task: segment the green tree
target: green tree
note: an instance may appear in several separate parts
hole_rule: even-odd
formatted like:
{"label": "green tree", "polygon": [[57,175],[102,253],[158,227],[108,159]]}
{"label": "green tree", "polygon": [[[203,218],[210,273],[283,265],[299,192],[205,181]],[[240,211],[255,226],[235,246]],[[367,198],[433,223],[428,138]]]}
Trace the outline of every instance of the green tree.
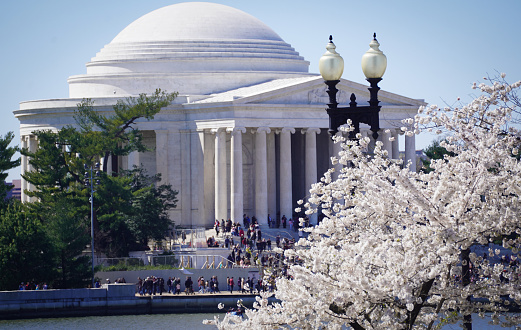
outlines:
{"label": "green tree", "polygon": [[17,289],[20,282],[27,282],[32,281],[36,283],[46,282],[50,283],[54,278],[52,245],[41,222],[31,214],[24,211],[21,203],[11,203],[0,215],[0,290],[12,290]]}
{"label": "green tree", "polygon": [[99,233],[96,238],[96,242],[107,255],[116,257],[121,256],[127,256],[129,251],[147,249],[148,241],[152,239],[157,240],[163,239],[168,228],[172,224],[168,216],[168,210],[175,207],[177,202],[177,192],[172,189],[170,185],[160,184],[160,174],[150,176],[142,167],[135,167],[131,170],[122,171],[118,177],[103,176],[100,184],[95,195],[95,205],[98,217]]}
{"label": "green tree", "polygon": [[444,159],[445,155],[451,156],[452,157],[456,155],[452,152],[450,152],[440,145],[440,141],[435,141],[424,150],[424,154],[429,158],[427,159],[422,159],[423,167],[422,165],[421,172],[428,173],[434,170],[430,166],[432,160]]}
{"label": "green tree", "polygon": [[5,208],[5,201],[7,196],[7,192],[11,190],[13,186],[5,184],[5,182],[8,175],[7,171],[20,165],[20,158],[14,159],[13,161],[13,157],[18,148],[16,147],[9,147],[14,137],[14,132],[8,132],[5,136],[1,137],[0,135],[0,183],[4,183],[0,187],[0,208]]}
{"label": "green tree", "polygon": [[168,105],[174,100],[178,93],[167,93],[158,89],[152,95],[140,94],[138,98],[130,97],[124,100],[119,100],[113,107],[115,115],[111,116],[105,116],[98,113],[93,107],[93,102],[89,99],[84,99],[78,106],[75,117],[76,122],[79,126],[82,133],[96,135],[99,139],[96,144],[99,150],[93,154],[100,155],[104,158],[103,167],[103,171],[107,173],[108,158],[112,155],[120,156],[127,155],[133,151],[143,152],[148,150],[142,141],[142,134],[135,126],[137,120],[142,119],[151,120],[164,107]]}
{"label": "green tree", "polygon": [[[170,103],[177,94],[167,94],[158,90],[151,96],[141,95],[137,98],[130,98],[125,101],[119,101],[114,108],[115,115],[110,117],[101,116],[94,110],[90,101],[86,100],[79,104],[76,119],[79,129],[68,126],[57,132],[45,131],[34,132],[39,141],[39,148],[33,153],[24,148],[21,153],[28,156],[34,171],[24,173],[23,178],[38,188],[27,195],[36,197],[38,201],[29,206],[44,224],[62,218],[56,216],[55,209],[58,204],[57,195],[71,203],[70,207],[75,208],[87,218],[90,190],[83,188],[87,178],[83,175],[85,165],[90,166],[96,162],[111,155],[126,155],[131,152],[148,150],[142,142],[141,132],[134,125],[139,118],[150,119],[164,106]],[[161,199],[168,189],[161,187],[147,188],[153,192],[145,194],[146,188],[136,194],[130,184],[134,181],[129,172],[115,177],[102,174],[100,178],[101,184],[97,186],[94,201],[95,215],[94,220],[95,242],[96,250],[103,252],[110,256],[128,256],[128,251],[142,247],[146,237],[159,238],[158,231],[166,232],[169,222],[164,209],[171,207],[171,203]],[[146,233],[141,224],[136,226],[137,218],[146,219],[150,229]],[[157,197],[161,202],[153,201]],[[154,211],[152,205],[159,210]],[[135,199],[143,200],[138,203]]]}
{"label": "green tree", "polygon": [[[78,207],[79,198],[73,194],[66,194],[62,193],[57,196],[52,208],[50,208],[46,215],[46,232],[53,242],[54,261],[57,269],[57,275],[53,287],[58,288],[77,288],[87,286],[91,280],[91,258],[88,256],[81,256],[82,252],[87,244],[90,243],[89,230],[90,226],[87,223],[85,215],[82,209]],[[76,207],[71,207],[71,205],[76,205]]]}
{"label": "green tree", "polygon": [[133,196],[132,205],[133,212],[128,221],[129,227],[140,244],[145,245],[150,239],[159,240],[163,239],[168,228],[171,223],[168,216],[168,210],[176,207],[177,199],[177,191],[172,190],[171,186],[166,184],[159,184],[161,180],[161,174],[149,176],[144,168],[134,167],[134,169],[124,172],[124,175],[132,179],[132,192]]}
{"label": "green tree", "polygon": [[128,218],[132,212],[132,202],[131,179],[125,176],[119,176],[115,177],[103,175],[100,181],[100,185],[96,189],[94,205],[97,222],[95,222],[95,244],[98,249],[110,257],[115,257],[128,256],[129,250],[141,250],[145,248],[138,245],[127,223]]}

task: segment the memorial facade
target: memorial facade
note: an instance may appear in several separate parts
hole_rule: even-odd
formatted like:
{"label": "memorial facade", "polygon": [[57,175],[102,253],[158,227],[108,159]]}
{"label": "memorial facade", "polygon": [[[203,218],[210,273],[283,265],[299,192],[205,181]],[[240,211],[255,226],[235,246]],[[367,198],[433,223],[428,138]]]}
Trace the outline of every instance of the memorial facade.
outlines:
{"label": "memorial facade", "polygon": [[[161,8],[143,16],[126,27],[87,64],[87,73],[69,77],[69,98],[22,102],[14,113],[20,122],[21,147],[34,150],[39,146],[32,132],[48,128],[55,130],[74,123],[73,115],[77,104],[84,98],[93,99],[95,110],[108,115],[118,99],[153,92],[158,88],[179,94],[172,104],[164,108],[151,121],[140,121],[137,126],[143,132],[145,141],[152,151],[112,159],[108,169],[130,168],[134,165],[143,165],[150,174],[161,173],[163,181],[179,191],[177,208],[171,211],[170,215],[175,224],[187,227],[212,226],[216,218],[242,221],[243,214],[256,217],[261,224],[266,224],[268,216],[292,217],[297,199],[304,199],[311,184],[317,181],[330,166],[329,159],[338,148],[328,136],[328,117],[325,109],[328,98],[325,85],[320,75],[308,72],[309,63],[265,24],[248,14],[224,5],[209,3],[181,3]],[[415,138],[400,135],[401,120],[414,115],[423,101],[409,98],[382,90],[379,94],[382,107],[380,114],[380,137],[391,157],[399,158],[399,139],[405,139],[405,158],[415,160]],[[365,104],[369,98],[367,86],[342,79],[337,86],[339,102],[347,105],[351,93],[356,93],[359,104]],[[28,160],[22,156],[22,172],[31,170]],[[23,180],[22,189],[35,189]],[[28,197],[23,193],[22,200],[27,201]]]}

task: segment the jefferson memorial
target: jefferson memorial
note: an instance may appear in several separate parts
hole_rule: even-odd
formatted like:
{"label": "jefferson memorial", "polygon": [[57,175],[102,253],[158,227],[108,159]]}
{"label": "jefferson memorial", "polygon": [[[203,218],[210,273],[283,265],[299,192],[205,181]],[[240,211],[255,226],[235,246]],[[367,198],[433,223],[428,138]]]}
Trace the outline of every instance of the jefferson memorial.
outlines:
{"label": "jefferson memorial", "polygon": [[[171,220],[185,227],[213,226],[215,219],[242,221],[243,214],[256,217],[261,225],[267,223],[268,215],[292,217],[297,200],[306,198],[310,185],[320,179],[330,166],[330,158],[338,149],[328,135],[329,120],[325,109],[329,99],[323,79],[319,74],[308,73],[309,63],[274,31],[253,16],[231,7],[212,3],[195,2],[175,4],[150,12],[130,24],[86,64],[86,73],[68,77],[69,98],[22,102],[14,113],[20,122],[21,147],[33,151],[39,146],[32,132],[39,130],[55,130],[74,123],[74,111],[83,98],[92,98],[96,110],[109,116],[117,100],[142,93],[152,94],[157,88],[179,94],[172,104],[164,108],[151,121],[141,120],[137,126],[143,133],[145,142],[151,151],[111,159],[108,169],[129,168],[142,164],[150,174],[161,173],[163,181],[179,191],[177,208],[170,211]],[[405,139],[405,160],[411,160],[415,170],[415,139],[400,134],[401,120],[413,116],[424,102],[380,90],[379,97],[381,104],[379,137],[392,158],[399,158],[399,139]],[[347,105],[351,93],[356,93],[360,106],[369,100],[368,86],[342,79],[337,86],[339,103]],[[32,170],[27,157],[22,157],[22,173]],[[29,183],[22,182],[22,190],[33,189]],[[22,201],[28,201],[28,195],[22,194]]]}

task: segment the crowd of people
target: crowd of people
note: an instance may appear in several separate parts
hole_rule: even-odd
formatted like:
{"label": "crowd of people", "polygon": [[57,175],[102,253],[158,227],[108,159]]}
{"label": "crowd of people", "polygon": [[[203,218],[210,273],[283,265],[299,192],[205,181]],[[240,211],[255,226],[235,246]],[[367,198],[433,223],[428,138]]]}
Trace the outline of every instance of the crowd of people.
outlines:
{"label": "crowd of people", "polygon": [[[278,234],[274,239],[274,243],[270,237],[264,237],[257,220],[253,215],[250,219],[245,213],[242,224],[238,222],[234,223],[229,219],[220,221],[216,219],[214,227],[217,239],[213,236],[207,238],[207,247],[221,247],[231,250],[226,260],[229,262],[228,267],[266,267],[276,269],[284,274],[284,253],[274,252],[272,244],[284,250],[294,247],[295,238],[282,238]],[[198,293],[220,293],[217,277],[213,275],[208,281],[201,277],[194,283],[190,276],[184,281],[175,277],[170,277],[165,281],[163,277],[149,276],[143,279],[138,276],[137,291],[139,295],[162,295],[163,293],[176,294],[183,292],[187,294],[195,294],[194,284],[198,286]],[[269,281],[265,283],[261,280],[240,277],[236,280],[232,277],[226,280],[227,291],[234,292],[251,293],[269,290],[273,290],[274,284]],[[275,220],[268,216],[268,223],[271,228],[279,227],[293,229],[298,228],[298,225],[294,224],[292,219],[287,219],[284,215],[279,220]],[[33,290],[48,289],[47,284],[22,283],[18,290]],[[98,279],[95,284],[96,289],[102,286]],[[118,283],[125,283],[124,279],[118,281]],[[111,283],[107,278],[106,284]],[[186,237],[183,231],[183,240]]]}
{"label": "crowd of people", "polygon": [[31,281],[32,282],[21,282],[18,289],[23,291],[24,290],[47,290],[48,288],[48,287],[47,283],[35,283]]}
{"label": "crowd of people", "polygon": [[[187,276],[183,284],[179,277],[169,277],[166,282],[160,277],[150,276],[144,279],[138,278],[137,291],[141,296],[148,295],[161,295],[167,293],[175,295],[179,295],[182,291],[187,295],[191,295],[196,293],[194,285],[198,286],[197,293],[204,294],[212,294],[221,293],[217,276],[212,276],[208,281],[201,275],[194,284],[191,276]],[[226,277],[226,292],[235,293],[252,294],[274,289],[274,283],[264,283],[262,279],[256,279],[252,277],[243,278],[239,277],[236,281],[233,277]]]}

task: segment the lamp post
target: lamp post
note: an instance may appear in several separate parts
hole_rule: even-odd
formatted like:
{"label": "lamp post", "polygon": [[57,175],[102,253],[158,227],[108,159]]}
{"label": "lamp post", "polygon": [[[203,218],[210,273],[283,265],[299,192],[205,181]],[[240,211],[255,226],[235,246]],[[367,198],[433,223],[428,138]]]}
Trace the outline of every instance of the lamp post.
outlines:
{"label": "lamp post", "polygon": [[85,176],[85,186],[90,189],[90,196],[89,200],[91,208],[91,248],[92,258],[91,262],[92,266],[92,288],[96,287],[95,286],[95,281],[94,274],[95,276],[94,267],[94,207],[93,209],[94,201],[94,192],[95,194],[94,186],[99,185],[100,169],[100,164],[96,163],[95,165],[90,167],[86,164],[84,165],[85,171],[84,178]]}
{"label": "lamp post", "polygon": [[346,124],[349,118],[352,122],[354,129],[349,136],[352,140],[360,130],[360,122],[369,125],[372,132],[372,136],[375,140],[378,138],[379,122],[379,113],[381,106],[379,105],[378,94],[379,89],[378,84],[386,70],[387,62],[386,56],[379,49],[379,44],[374,33],[373,39],[370,43],[370,49],[362,56],[362,69],[370,85],[369,89],[370,95],[369,106],[358,106],[356,102],[356,96],[351,93],[349,107],[338,107],[338,103],[336,100],[336,95],[338,91],[336,87],[342,75],[344,67],[344,61],[340,55],[335,51],[336,47],[332,40],[332,36],[329,37],[329,42],[326,47],[327,51],[320,59],[319,64],[319,70],[328,88],[329,101],[327,111],[329,118],[329,132],[332,138],[337,133],[340,126]]}

